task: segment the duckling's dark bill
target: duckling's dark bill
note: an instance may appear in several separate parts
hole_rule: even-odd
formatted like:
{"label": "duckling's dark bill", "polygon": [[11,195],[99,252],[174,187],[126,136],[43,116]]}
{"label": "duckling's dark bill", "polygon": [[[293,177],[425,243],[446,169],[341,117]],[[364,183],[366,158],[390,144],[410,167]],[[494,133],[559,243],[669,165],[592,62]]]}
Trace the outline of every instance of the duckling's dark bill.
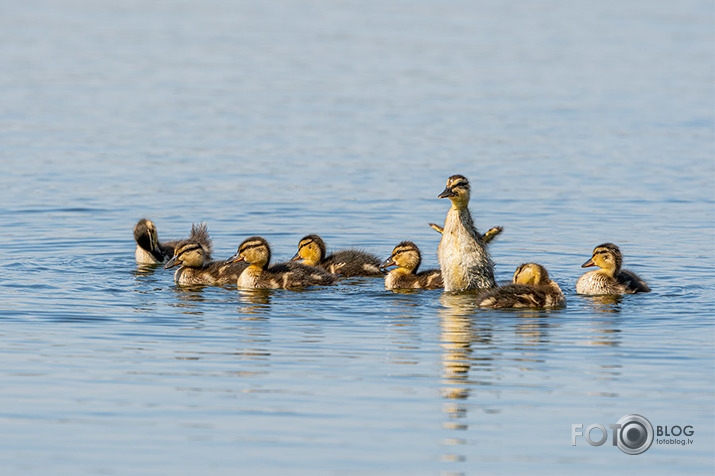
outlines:
{"label": "duckling's dark bill", "polygon": [[455,195],[452,189],[448,187],[439,195],[438,194],[438,198],[447,198],[455,196]]}
{"label": "duckling's dark bill", "polygon": [[168,269],[176,266],[180,264],[179,260],[178,259],[177,260],[178,256],[174,256],[165,264],[164,269]]}
{"label": "duckling's dark bill", "polygon": [[582,268],[591,267],[595,266],[595,261],[594,263],[593,259],[589,259],[589,260],[582,264],[581,266]]}
{"label": "duckling's dark bill", "polygon": [[297,261],[301,260],[301,257],[298,251],[291,259],[290,261]]}
{"label": "duckling's dark bill", "polygon": [[382,262],[382,264],[378,267],[381,269],[382,269],[395,265],[395,263],[393,257],[391,257]]}
{"label": "duckling's dark bill", "polygon": [[238,253],[236,253],[236,254],[227,259],[226,259],[225,263],[228,264],[243,261],[246,259]]}

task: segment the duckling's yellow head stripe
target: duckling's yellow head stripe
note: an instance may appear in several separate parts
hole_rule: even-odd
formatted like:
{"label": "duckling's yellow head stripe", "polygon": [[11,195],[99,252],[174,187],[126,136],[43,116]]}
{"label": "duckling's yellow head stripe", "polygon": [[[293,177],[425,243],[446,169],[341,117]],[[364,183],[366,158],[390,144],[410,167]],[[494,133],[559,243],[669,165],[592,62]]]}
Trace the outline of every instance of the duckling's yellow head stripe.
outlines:
{"label": "duckling's yellow head stripe", "polygon": [[469,182],[467,178],[461,175],[454,175],[450,177],[449,178],[447,182],[447,186],[451,188],[460,187],[469,187]]}
{"label": "duckling's yellow head stripe", "polygon": [[202,248],[199,244],[193,243],[191,243],[183,246],[176,250],[175,255],[178,256],[187,252],[188,252],[196,250],[202,250]]}
{"label": "duckling's yellow head stripe", "polygon": [[265,246],[265,243],[261,241],[251,241],[253,242],[243,243],[239,249],[239,253],[243,253],[251,249],[257,248],[260,247]]}
{"label": "duckling's yellow head stripe", "polygon": [[309,245],[314,242],[312,239],[303,239],[299,244],[299,250]]}

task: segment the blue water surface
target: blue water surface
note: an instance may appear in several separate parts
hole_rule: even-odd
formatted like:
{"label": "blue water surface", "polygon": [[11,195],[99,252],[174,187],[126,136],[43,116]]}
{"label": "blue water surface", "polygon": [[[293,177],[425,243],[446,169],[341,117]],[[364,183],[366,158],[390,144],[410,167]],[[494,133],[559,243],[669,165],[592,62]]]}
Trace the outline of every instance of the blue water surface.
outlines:
{"label": "blue water surface", "polygon": [[[715,33],[712,1],[471,1],[143,1],[33,0],[6,3],[0,16],[0,432],[0,468],[7,475],[244,474],[256,475],[711,474],[715,469],[714,243],[715,161]],[[492,311],[476,309],[472,294],[388,293],[379,278],[353,278],[327,288],[246,292],[231,286],[187,289],[175,286],[169,270],[135,265],[132,229],[139,217],[154,219],[162,239],[185,237],[194,222],[208,222],[217,258],[228,258],[246,236],[265,235],[278,261],[291,258],[302,235],[319,232],[331,249],[358,247],[385,258],[399,241],[411,239],[423,250],[423,269],[436,268],[439,237],[426,223],[443,221],[449,203],[436,199],[450,174],[465,174],[472,183],[471,211],[480,230],[501,224],[505,230],[490,247],[499,281],[507,281],[522,261],[542,262],[567,294],[565,310]],[[572,425],[612,424],[628,413],[644,415],[655,426],[693,426],[692,445],[654,443],[646,453],[630,457],[608,443],[594,448],[581,437],[571,446]],[[575,283],[594,246],[609,240],[621,246],[627,267],[650,282],[652,293],[611,299],[575,295]]]}

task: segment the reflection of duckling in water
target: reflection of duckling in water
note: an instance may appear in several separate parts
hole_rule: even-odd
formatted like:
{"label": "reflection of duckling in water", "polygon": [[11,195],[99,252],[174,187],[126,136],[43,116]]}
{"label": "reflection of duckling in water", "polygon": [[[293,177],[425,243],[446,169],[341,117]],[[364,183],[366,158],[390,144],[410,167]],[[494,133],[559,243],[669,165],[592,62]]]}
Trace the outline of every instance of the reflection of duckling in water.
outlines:
{"label": "reflection of duckling in water", "polygon": [[155,225],[150,219],[142,218],[137,223],[134,228],[134,236],[137,246],[135,253],[136,262],[142,264],[154,264],[163,263],[170,259],[174,255],[175,249],[184,242],[188,240],[199,241],[203,240],[207,234],[206,225],[193,225],[189,238],[186,240],[179,240],[163,243],[158,240],[158,233]]}
{"label": "reflection of duckling in water", "polygon": [[258,236],[254,236],[243,241],[240,245],[236,254],[225,262],[230,263],[244,260],[250,264],[238,277],[237,284],[238,288],[253,289],[292,289],[318,285],[329,285],[335,281],[335,276],[322,269],[315,267],[293,262],[281,263],[268,267],[271,256],[270,248],[266,240]]}
{"label": "reflection of duckling in water", "polygon": [[578,294],[610,295],[629,294],[650,291],[649,285],[633,272],[621,269],[623,259],[619,248],[611,243],[605,243],[596,247],[593,252],[592,257],[581,266],[583,268],[597,265],[600,269],[586,273],[579,278],[576,285],[576,290]]}
{"label": "reflection of duckling in water", "polygon": [[[449,198],[453,204],[447,214],[441,240],[438,249],[438,255],[444,283],[445,291],[458,291],[474,289],[487,289],[497,286],[494,277],[493,264],[486,248],[486,243],[474,225],[468,206],[470,195],[470,186],[468,181],[463,175],[453,175],[448,179],[446,188],[437,198]],[[498,233],[494,232],[488,237],[492,238]]]}
{"label": "reflection of duckling in water", "polygon": [[557,307],[565,304],[565,298],[558,284],[551,280],[546,269],[541,265],[534,263],[526,263],[517,268],[513,277],[513,283],[483,292],[476,299],[477,304],[482,307],[497,308],[536,308]]}
{"label": "reflection of duckling in water", "polygon": [[345,277],[368,276],[380,276],[383,274],[380,270],[380,261],[378,257],[359,250],[345,250],[336,252],[330,255],[326,256],[326,246],[323,240],[316,234],[306,236],[300,240],[298,247],[298,251],[291,261],[296,261],[300,260],[302,264],[319,267],[328,271],[333,274]]}
{"label": "reflection of duckling in water", "polygon": [[416,273],[421,263],[421,256],[419,248],[412,242],[408,241],[403,241],[396,246],[389,257],[379,267],[384,268],[395,265],[399,267],[390,271],[385,277],[385,285],[386,289],[437,289],[443,287],[441,271],[437,269]]}
{"label": "reflection of duckling in water", "polygon": [[211,261],[211,242],[207,234],[203,241],[188,241],[178,247],[174,256],[163,268],[167,269],[177,266],[182,266],[175,271],[174,279],[178,285],[226,285],[235,284],[242,271],[249,266],[245,263],[228,264],[223,261]]}

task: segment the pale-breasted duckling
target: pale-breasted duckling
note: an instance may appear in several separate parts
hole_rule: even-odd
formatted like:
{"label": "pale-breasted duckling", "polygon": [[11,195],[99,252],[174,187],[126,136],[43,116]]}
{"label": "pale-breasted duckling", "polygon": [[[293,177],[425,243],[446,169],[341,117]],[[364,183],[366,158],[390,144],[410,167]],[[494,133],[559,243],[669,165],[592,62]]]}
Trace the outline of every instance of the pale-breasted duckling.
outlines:
{"label": "pale-breasted duckling", "polygon": [[234,285],[243,271],[247,268],[248,264],[244,262],[229,264],[224,261],[211,261],[211,243],[209,238],[201,242],[197,241],[186,241],[177,248],[173,257],[163,268],[168,269],[180,265],[174,275],[175,283],[181,285]]}
{"label": "pale-breasted duckling", "polygon": [[368,276],[382,276],[383,274],[380,269],[380,261],[378,257],[359,250],[342,250],[326,256],[326,246],[323,240],[318,235],[312,234],[306,236],[300,240],[297,252],[291,261],[296,261],[301,260],[300,263],[311,266],[319,267],[328,271],[333,274],[345,277]]}
{"label": "pale-breasted duckling", "polygon": [[438,256],[443,278],[445,291],[459,291],[475,289],[488,289],[496,286],[494,275],[494,266],[481,234],[477,231],[468,208],[468,204],[470,197],[470,186],[468,181],[463,175],[454,175],[449,178],[445,189],[437,198],[449,198],[452,205],[446,216],[441,239],[438,249]]}
{"label": "pale-breasted duckling", "polygon": [[518,267],[513,276],[513,283],[486,291],[478,295],[476,302],[480,307],[497,308],[540,308],[557,307],[565,305],[564,295],[558,284],[551,280],[547,271],[543,266],[535,263],[525,263]]}
{"label": "pale-breasted duckling", "polygon": [[396,265],[398,268],[391,270],[385,277],[385,288],[389,290],[396,289],[437,289],[443,287],[441,272],[438,268],[417,273],[417,271],[421,263],[421,254],[419,249],[412,241],[403,241],[394,248],[391,254],[380,266],[380,268],[385,268]]}
{"label": "pale-breasted duckling", "polygon": [[597,266],[601,269],[584,273],[576,283],[576,291],[580,294],[603,295],[612,295],[629,294],[643,292],[651,292],[648,284],[633,272],[621,269],[623,259],[620,249],[614,243],[605,243],[596,247],[593,252],[592,257],[581,266],[583,268]]}
{"label": "pale-breasted duckling", "polygon": [[164,263],[174,255],[175,248],[183,241],[178,240],[165,243],[161,243],[158,238],[158,233],[154,222],[145,218],[141,218],[134,227],[134,237],[137,244],[135,255],[136,262],[140,264],[153,264]]}
{"label": "pale-breasted duckling", "polygon": [[335,279],[334,275],[320,268],[293,262],[281,263],[268,267],[271,256],[271,250],[266,240],[259,236],[255,236],[245,240],[239,245],[237,253],[225,261],[229,263],[245,261],[250,264],[237,279],[237,287],[247,289],[291,289],[302,288],[317,285],[328,285],[334,283]]}

